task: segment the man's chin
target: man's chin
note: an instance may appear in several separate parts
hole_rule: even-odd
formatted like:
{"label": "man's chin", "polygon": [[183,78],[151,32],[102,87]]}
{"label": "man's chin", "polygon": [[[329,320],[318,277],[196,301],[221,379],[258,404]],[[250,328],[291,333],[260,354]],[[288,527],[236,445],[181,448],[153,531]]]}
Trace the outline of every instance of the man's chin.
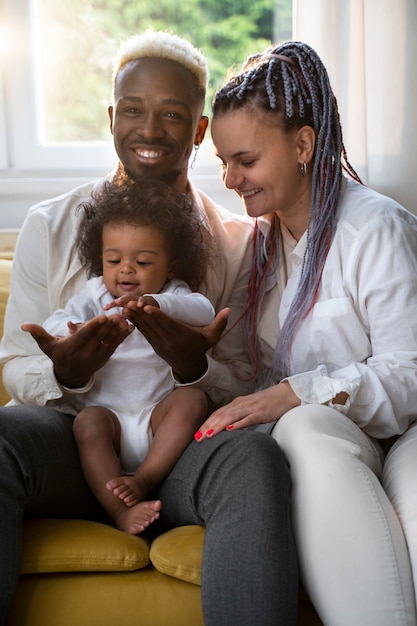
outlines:
{"label": "man's chin", "polygon": [[177,182],[181,174],[181,170],[175,170],[167,172],[158,172],[155,167],[149,166],[143,166],[140,171],[136,170],[134,171],[124,167],[125,172],[131,180],[140,180],[144,178],[155,179],[161,180],[170,186],[174,186]]}

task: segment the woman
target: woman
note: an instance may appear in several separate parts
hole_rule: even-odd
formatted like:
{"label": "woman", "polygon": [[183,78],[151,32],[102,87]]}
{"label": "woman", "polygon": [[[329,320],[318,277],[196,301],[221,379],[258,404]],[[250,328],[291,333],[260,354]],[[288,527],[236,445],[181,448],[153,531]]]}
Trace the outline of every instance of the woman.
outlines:
{"label": "woman", "polygon": [[413,460],[399,437],[395,451],[385,463],[385,474],[391,478],[386,492],[381,485],[386,439],[404,434],[416,418],[417,360],[417,219],[399,205],[361,184],[345,153],[337,105],[325,67],[315,52],[303,43],[289,42],[254,57],[214,97],[212,135],[221,162],[224,185],[240,194],[248,214],[256,219],[254,245],[255,256],[244,326],[246,338],[258,367],[259,390],[216,411],[195,436],[199,442],[222,431],[267,424],[290,461],[293,486],[293,516],[303,582],[325,626],[384,626],[417,624],[410,560],[403,531],[407,529],[401,508],[396,512],[392,503],[404,502],[398,493],[404,483],[400,475]]}

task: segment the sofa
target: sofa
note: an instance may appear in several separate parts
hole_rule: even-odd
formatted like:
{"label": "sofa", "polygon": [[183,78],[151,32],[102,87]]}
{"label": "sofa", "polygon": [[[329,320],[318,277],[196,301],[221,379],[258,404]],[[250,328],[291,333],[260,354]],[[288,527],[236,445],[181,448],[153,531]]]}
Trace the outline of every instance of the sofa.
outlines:
{"label": "sofa", "polygon": [[[33,519],[24,521],[23,534],[23,550],[19,584],[5,626],[118,626],[204,626],[200,597],[201,563],[205,528],[198,526],[187,526],[173,529],[161,535],[152,542],[141,536],[133,536],[106,525],[84,520]],[[9,291],[9,277],[13,253],[0,256],[0,333],[3,328],[4,312]],[[300,587],[298,626],[320,626],[320,621],[304,591]],[[0,403],[5,404],[9,398],[0,384]]]}

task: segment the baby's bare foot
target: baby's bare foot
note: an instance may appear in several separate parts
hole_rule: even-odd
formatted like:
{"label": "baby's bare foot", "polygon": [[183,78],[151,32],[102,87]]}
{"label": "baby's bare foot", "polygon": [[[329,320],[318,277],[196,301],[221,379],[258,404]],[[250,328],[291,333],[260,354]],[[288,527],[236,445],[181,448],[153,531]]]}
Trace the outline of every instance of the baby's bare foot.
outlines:
{"label": "baby's bare foot", "polygon": [[141,494],[136,481],[133,476],[121,476],[111,480],[106,483],[106,488],[125,503],[126,506],[131,507],[137,504],[143,499],[144,495]]}
{"label": "baby's bare foot", "polygon": [[121,507],[115,514],[113,519],[119,529],[131,534],[139,534],[145,530],[148,526],[159,518],[162,505],[162,503],[159,499],[154,501],[146,501],[138,503],[131,507]]}

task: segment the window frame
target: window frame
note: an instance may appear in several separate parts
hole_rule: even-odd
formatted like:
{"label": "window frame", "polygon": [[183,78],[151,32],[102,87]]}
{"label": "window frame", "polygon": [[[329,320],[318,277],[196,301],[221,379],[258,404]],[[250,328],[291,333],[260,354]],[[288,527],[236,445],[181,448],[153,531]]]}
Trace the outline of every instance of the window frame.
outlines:
{"label": "window frame", "polygon": [[6,123],[5,100],[5,93],[2,74],[0,72],[0,171],[7,170],[9,165],[8,158],[8,146],[7,127]]}
{"label": "window frame", "polygon": [[[112,168],[117,160],[109,129],[109,141],[91,142],[79,142],[56,144],[42,144],[38,135],[38,124],[40,116],[40,106],[36,88],[36,41],[34,5],[33,0],[1,0],[1,12],[6,28],[20,44],[11,53],[1,58],[2,65],[1,72],[4,82],[0,107],[0,130],[8,129],[8,133],[2,132],[0,136],[0,168],[20,172],[78,172],[84,176],[88,174],[97,175]],[[34,111],[34,115],[28,114],[28,110]],[[10,144],[6,145],[8,135]]]}

